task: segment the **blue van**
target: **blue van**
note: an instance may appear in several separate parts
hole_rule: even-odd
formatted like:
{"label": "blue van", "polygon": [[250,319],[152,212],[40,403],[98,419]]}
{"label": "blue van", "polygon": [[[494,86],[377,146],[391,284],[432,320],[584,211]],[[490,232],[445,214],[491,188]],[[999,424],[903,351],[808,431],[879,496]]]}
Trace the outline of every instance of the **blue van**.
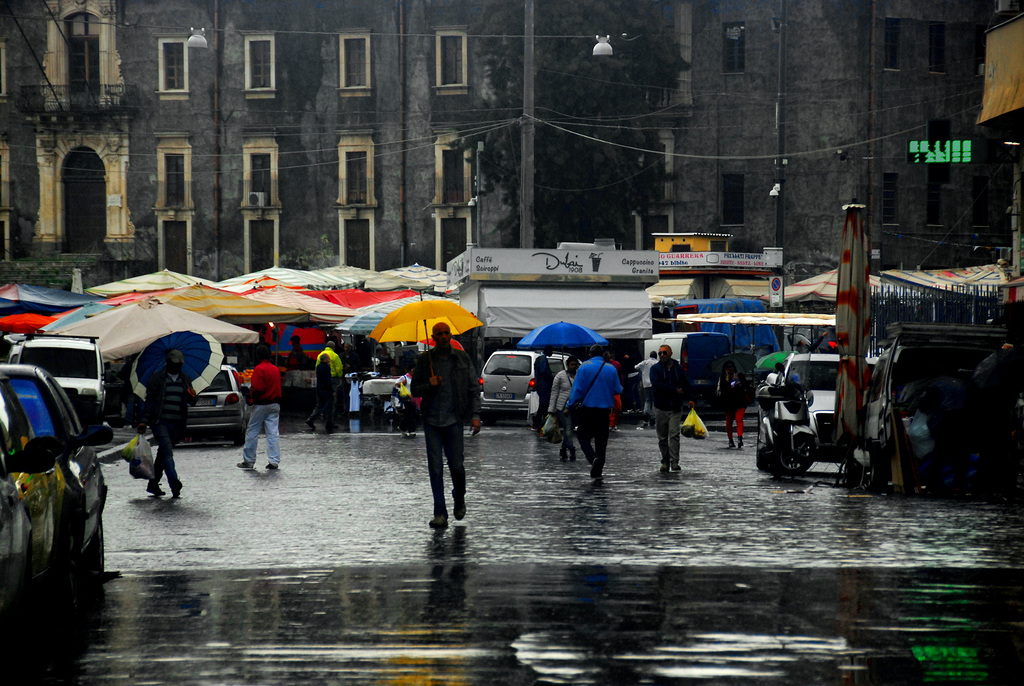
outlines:
{"label": "blue van", "polygon": [[651,351],[656,351],[662,345],[667,345],[672,349],[674,358],[682,363],[687,372],[691,388],[691,395],[693,399],[710,397],[714,392],[719,376],[710,369],[712,361],[732,352],[731,338],[727,334],[715,332],[671,332],[656,334],[650,339],[644,341],[644,357],[648,358]]}

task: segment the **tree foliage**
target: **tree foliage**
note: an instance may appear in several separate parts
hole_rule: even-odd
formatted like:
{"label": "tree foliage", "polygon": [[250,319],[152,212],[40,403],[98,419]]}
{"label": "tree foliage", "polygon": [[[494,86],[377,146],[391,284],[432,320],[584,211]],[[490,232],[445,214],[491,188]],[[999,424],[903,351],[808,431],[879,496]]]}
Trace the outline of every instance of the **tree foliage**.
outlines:
{"label": "tree foliage", "polygon": [[[627,247],[634,247],[633,212],[641,213],[659,193],[666,178],[660,155],[642,152],[662,149],[657,130],[673,126],[673,110],[669,104],[681,72],[686,68],[672,34],[671,4],[650,0],[545,0],[535,3],[535,240],[537,246],[553,246],[560,240],[581,241],[611,237]],[[513,120],[522,117],[524,4],[515,0],[488,0],[481,20],[471,33],[479,37],[479,54],[489,80],[483,110],[497,120]],[[504,237],[518,236],[521,162],[520,130],[517,126],[498,129],[487,136],[484,168],[485,193],[497,192],[510,211],[498,227]],[[594,34],[612,34],[613,57],[593,57]]]}

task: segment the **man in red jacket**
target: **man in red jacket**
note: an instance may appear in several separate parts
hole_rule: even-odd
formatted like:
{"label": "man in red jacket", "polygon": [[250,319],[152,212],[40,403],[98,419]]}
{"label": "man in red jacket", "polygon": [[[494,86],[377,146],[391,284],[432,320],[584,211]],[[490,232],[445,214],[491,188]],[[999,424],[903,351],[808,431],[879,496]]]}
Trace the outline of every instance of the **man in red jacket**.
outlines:
{"label": "man in red jacket", "polygon": [[236,466],[243,469],[253,469],[255,465],[258,438],[261,427],[265,430],[267,440],[268,460],[267,470],[277,470],[280,462],[279,427],[281,388],[281,375],[279,369],[271,361],[271,354],[268,346],[261,344],[255,349],[258,363],[254,369],[250,385],[249,401],[254,405],[247,429],[242,461]]}

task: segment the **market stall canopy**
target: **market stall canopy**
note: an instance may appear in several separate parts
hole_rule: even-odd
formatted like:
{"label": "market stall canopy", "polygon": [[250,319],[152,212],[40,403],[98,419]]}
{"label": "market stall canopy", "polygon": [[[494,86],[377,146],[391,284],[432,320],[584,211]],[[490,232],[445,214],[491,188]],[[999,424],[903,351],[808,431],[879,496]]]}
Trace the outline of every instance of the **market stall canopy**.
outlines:
{"label": "market stall canopy", "polygon": [[119,306],[53,332],[71,336],[88,336],[97,338],[104,361],[119,359],[142,351],[152,342],[167,334],[182,331],[189,331],[208,334],[221,343],[232,344],[248,344],[258,342],[260,336],[256,332],[172,305],[164,304],[152,298]]}
{"label": "market stall canopy", "polygon": [[680,314],[675,317],[677,321],[693,324],[779,325],[790,326],[835,326],[835,315],[819,314],[756,312],[730,312],[720,313],[710,312],[706,313]]}
{"label": "market stall canopy", "polygon": [[347,278],[359,279],[360,283],[357,287],[365,291],[391,291],[413,289],[423,290],[423,282],[403,277],[345,265],[330,267],[320,270],[327,274]]}
{"label": "market stall canopy", "polygon": [[35,313],[21,313],[0,317],[0,332],[17,333],[34,333],[40,330],[46,325],[53,323],[56,319],[54,317]]}
{"label": "market stall canopy", "polygon": [[417,297],[416,291],[409,289],[393,291],[369,292],[358,289],[340,289],[338,290],[304,291],[305,295],[322,299],[335,304],[355,310],[385,302]]}
{"label": "market stall canopy", "polygon": [[340,323],[356,314],[355,310],[335,304],[329,301],[307,295],[302,292],[282,287],[276,287],[267,289],[260,289],[241,297],[259,302],[272,304],[280,307],[305,311],[309,314],[310,321]]}
{"label": "market stall canopy", "polygon": [[480,290],[480,305],[478,309],[486,328],[485,336],[521,338],[539,326],[564,320],[570,311],[574,322],[592,329],[608,339],[621,338],[649,338],[652,330],[651,303],[645,290],[624,288],[558,287],[505,287],[490,286]]}
{"label": "market stall canopy", "polygon": [[769,289],[769,281],[765,278],[757,279],[715,276],[710,280],[708,298],[756,298],[768,295]]}
{"label": "market stall canopy", "polygon": [[[815,301],[835,303],[838,286],[838,270],[830,270],[823,273],[795,283],[784,286],[784,302],[808,302]],[[881,282],[878,276],[870,276],[870,282],[872,290],[879,289]],[[767,299],[767,295],[762,296]]]}
{"label": "market stall canopy", "polygon": [[360,280],[356,278],[338,276],[329,274],[325,270],[313,271],[290,269],[279,267],[273,267],[221,281],[211,285],[218,288],[231,290],[235,287],[256,281],[268,277],[284,285],[295,286],[310,290],[317,290],[333,288],[349,288],[358,287]]}
{"label": "market stall canopy", "polygon": [[52,314],[62,312],[92,302],[99,301],[101,297],[93,295],[87,295],[56,289],[11,283],[0,287],[0,299],[14,304],[10,307],[0,307],[3,314],[32,313]]}
{"label": "market stall canopy", "polygon": [[99,313],[110,309],[115,306],[101,302],[87,303],[81,307],[66,311],[57,315],[57,319],[41,328],[42,331],[48,331],[80,321]]}
{"label": "market stall canopy", "polygon": [[421,291],[427,291],[432,290],[438,293],[446,293],[448,289],[448,279],[447,272],[429,268],[416,264],[408,266],[384,271],[380,274],[395,276],[412,281],[418,285],[409,285],[405,287]]}
{"label": "market stall canopy", "polygon": [[212,281],[164,269],[160,271],[104,284],[85,289],[86,293],[108,297],[133,292],[150,292],[171,289],[196,284],[212,285]]}
{"label": "market stall canopy", "polygon": [[646,292],[650,300],[653,305],[660,305],[665,297],[679,301],[690,299],[698,296],[694,290],[696,278],[681,278],[679,279],[663,279],[657,283],[647,288]]}
{"label": "market stall canopy", "polygon": [[387,316],[388,312],[368,311],[357,314],[338,325],[335,330],[345,333],[356,335],[369,335],[383,319]]}
{"label": "market stall canopy", "polygon": [[927,288],[945,289],[953,287],[998,287],[1009,281],[1006,272],[997,264],[972,267],[932,270],[886,270],[881,273],[881,284],[886,285],[891,284]]}
{"label": "market stall canopy", "polygon": [[291,323],[309,321],[311,315],[307,311],[293,307],[284,307],[273,303],[250,299],[233,293],[202,285],[194,285],[182,289],[178,289],[158,297],[160,302],[195,312],[216,319],[236,324]]}

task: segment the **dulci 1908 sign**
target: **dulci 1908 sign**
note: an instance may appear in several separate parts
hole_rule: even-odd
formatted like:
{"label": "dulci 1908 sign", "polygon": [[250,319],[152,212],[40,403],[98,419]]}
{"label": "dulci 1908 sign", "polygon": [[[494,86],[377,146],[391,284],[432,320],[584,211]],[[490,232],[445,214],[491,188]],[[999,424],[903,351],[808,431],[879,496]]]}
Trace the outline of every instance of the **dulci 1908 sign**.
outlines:
{"label": "dulci 1908 sign", "polygon": [[447,264],[449,290],[467,281],[568,281],[618,283],[656,283],[659,279],[659,253],[655,251],[618,250],[598,248],[548,249],[501,249],[472,247]]}

